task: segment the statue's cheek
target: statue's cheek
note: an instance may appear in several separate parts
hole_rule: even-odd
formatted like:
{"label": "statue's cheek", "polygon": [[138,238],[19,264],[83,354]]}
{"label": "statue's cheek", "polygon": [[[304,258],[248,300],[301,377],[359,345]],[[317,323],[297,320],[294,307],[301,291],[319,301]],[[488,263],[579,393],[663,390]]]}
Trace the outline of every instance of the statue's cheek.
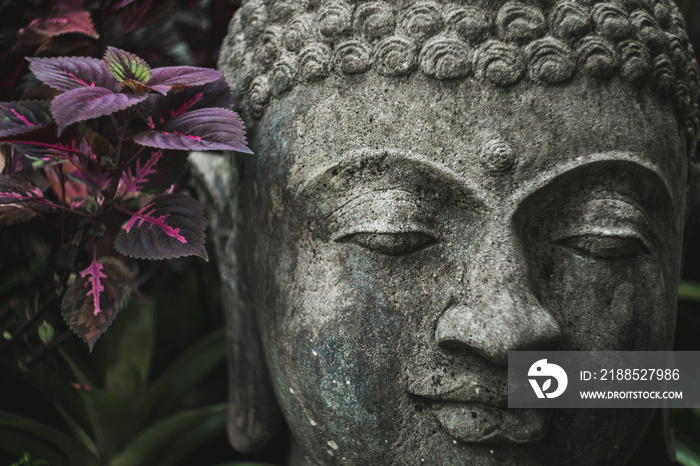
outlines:
{"label": "statue's cheek", "polygon": [[604,260],[581,257],[565,249],[553,245],[548,253],[540,254],[536,268],[540,271],[536,279],[541,302],[555,316],[562,329],[564,350],[657,350],[669,347],[672,331],[676,282],[662,262],[651,254],[623,260]]}

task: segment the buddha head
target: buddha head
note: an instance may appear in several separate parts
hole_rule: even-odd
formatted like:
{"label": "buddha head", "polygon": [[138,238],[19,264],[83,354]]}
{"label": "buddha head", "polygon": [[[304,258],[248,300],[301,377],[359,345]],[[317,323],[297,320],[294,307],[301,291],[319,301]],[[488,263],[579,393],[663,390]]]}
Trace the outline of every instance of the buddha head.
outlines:
{"label": "buddha head", "polygon": [[699,74],[680,13],[670,0],[448,0],[444,1],[248,0],[234,16],[220,59],[255,155],[199,163],[209,186],[210,216],[218,252],[227,320],[230,397],[229,435],[234,447],[247,452],[263,448],[281,424],[291,430],[290,464],[625,465],[658,414],[650,410],[507,409],[507,354],[516,350],[671,350],[683,246],[696,206],[695,144],[698,130]]}

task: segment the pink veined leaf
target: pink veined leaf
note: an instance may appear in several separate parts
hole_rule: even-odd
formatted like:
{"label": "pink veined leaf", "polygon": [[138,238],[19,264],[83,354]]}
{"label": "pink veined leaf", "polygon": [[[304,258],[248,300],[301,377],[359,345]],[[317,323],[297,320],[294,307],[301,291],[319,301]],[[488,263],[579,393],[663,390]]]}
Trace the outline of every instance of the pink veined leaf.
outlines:
{"label": "pink veined leaf", "polygon": [[26,157],[33,160],[42,159],[48,163],[57,159],[62,160],[70,160],[78,150],[73,140],[70,145],[60,143],[47,143],[31,141],[10,141],[11,144],[22,154]]}
{"label": "pink veined leaf", "polygon": [[190,87],[174,89],[165,96],[153,94],[138,107],[139,114],[151,129],[155,129],[154,123],[162,124],[169,119],[182,114],[186,111],[192,111],[198,109],[215,107],[227,109],[231,106],[232,100],[230,88],[223,77],[222,77],[214,81],[201,86]]}
{"label": "pink veined leaf", "polygon": [[165,149],[184,150],[232,150],[247,153],[252,153],[246,144],[244,126],[238,115],[232,111],[221,108],[204,108],[184,113],[166,122],[156,130],[140,132],[134,136],[134,142],[146,146]]}
{"label": "pink veined leaf", "polygon": [[0,205],[7,204],[12,204],[24,201],[35,201],[43,198],[43,194],[41,190],[24,175],[16,174],[11,174],[7,175],[0,175]]}
{"label": "pink veined leaf", "polygon": [[175,89],[178,88],[190,87],[203,85],[218,80],[223,76],[223,72],[213,69],[188,66],[176,66],[174,67],[162,67],[151,70],[151,79],[148,85],[166,85]]}
{"label": "pink veined leaf", "polygon": [[117,235],[114,243],[117,250],[127,256],[146,259],[161,259],[195,255],[207,259],[207,254],[204,245],[204,221],[202,209],[198,202],[188,195],[178,193],[159,196],[152,202],[132,215]]}
{"label": "pink veined leaf", "polygon": [[100,293],[104,291],[104,286],[102,283],[102,279],[106,279],[107,277],[102,271],[103,265],[98,263],[95,256],[93,260],[87,268],[80,272],[80,278],[87,278],[85,285],[88,289],[87,296],[92,296],[93,302],[93,315],[98,315],[102,310],[100,307]]}
{"label": "pink veined leaf", "polygon": [[17,101],[15,102],[0,102],[0,138],[22,134],[44,127],[51,125],[53,121],[50,111],[50,101]]}
{"label": "pink veined leaf", "polygon": [[59,58],[26,58],[30,63],[30,69],[37,78],[45,84],[57,90],[64,91],[85,87],[102,87],[116,91],[120,89],[120,85],[107,69],[103,61],[95,58],[87,57],[61,57]]}
{"label": "pink veined leaf", "polygon": [[63,11],[46,17],[34,19],[22,32],[32,34],[40,38],[49,38],[68,33],[78,33],[95,39],[100,36],[95,29],[89,12],[82,10],[72,10],[70,11]]}
{"label": "pink veined leaf", "polygon": [[128,85],[132,90],[136,90],[136,83],[146,86],[151,78],[151,70],[148,64],[141,58],[129,52],[109,46],[106,52],[103,60],[109,72],[123,85]]}
{"label": "pink veined leaf", "polygon": [[171,214],[166,214],[159,217],[155,217],[154,212],[153,203],[147,205],[134,214],[130,220],[123,227],[128,234],[137,222],[140,229],[145,221],[149,224],[149,229],[155,226],[163,231],[166,235],[174,238],[183,243],[188,243],[184,236],[180,235],[180,229],[171,227],[166,223],[166,219]]}
{"label": "pink veined leaf", "polygon": [[187,111],[194,105],[202,99],[204,93],[199,92],[189,100],[183,103],[179,108],[175,110],[171,110],[170,115],[171,118],[174,118],[183,114]]}
{"label": "pink veined leaf", "polygon": [[114,318],[124,305],[133,288],[133,276],[122,262],[113,258],[103,258],[98,261],[94,259],[89,267],[82,271],[72,284],[67,288],[61,304],[62,316],[71,329],[87,343],[91,351],[96,341],[112,322]]}
{"label": "pink veined leaf", "polygon": [[163,149],[151,151],[150,156],[142,166],[139,159],[136,160],[135,166],[133,172],[131,167],[123,173],[119,188],[119,193],[123,196],[133,192],[136,192],[142,189],[143,184],[147,182],[150,175],[157,173],[155,166],[163,156]]}
{"label": "pink veined leaf", "polygon": [[51,104],[51,110],[58,125],[58,134],[60,135],[66,127],[73,123],[106,115],[122,110],[137,104],[148,97],[148,93],[136,93],[132,94],[116,93],[110,89],[99,87],[84,87],[71,90],[56,97]]}

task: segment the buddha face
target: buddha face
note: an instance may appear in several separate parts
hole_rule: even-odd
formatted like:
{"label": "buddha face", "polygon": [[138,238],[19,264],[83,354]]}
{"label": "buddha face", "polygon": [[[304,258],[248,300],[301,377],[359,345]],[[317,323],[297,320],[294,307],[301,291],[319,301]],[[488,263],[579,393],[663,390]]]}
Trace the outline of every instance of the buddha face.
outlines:
{"label": "buddha face", "polygon": [[640,441],[654,413],[646,410],[507,410],[507,354],[514,350],[667,350],[672,345],[685,209],[686,150],[675,114],[655,95],[623,86],[616,80],[604,83],[579,78],[564,86],[516,86],[506,89],[485,88],[472,81],[437,83],[419,75],[400,80],[367,75],[299,87],[269,105],[250,144],[257,156],[247,160],[243,178],[247,275],[272,384],[294,441],[292,464],[622,465]]}

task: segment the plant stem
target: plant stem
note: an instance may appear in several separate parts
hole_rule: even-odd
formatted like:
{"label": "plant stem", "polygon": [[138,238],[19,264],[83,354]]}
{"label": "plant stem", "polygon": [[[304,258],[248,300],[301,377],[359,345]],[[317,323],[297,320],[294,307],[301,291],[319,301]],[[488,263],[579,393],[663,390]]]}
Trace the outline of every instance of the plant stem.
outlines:
{"label": "plant stem", "polygon": [[0,352],[11,343],[15,341],[18,338],[31,326],[49,309],[49,304],[54,301],[57,297],[54,293],[44,302],[39,310],[15,332],[9,340],[4,340],[0,345]]}
{"label": "plant stem", "polygon": [[126,167],[128,167],[137,157],[141,155],[146,148],[147,147],[143,146],[138,150],[137,150],[133,156],[129,158],[127,162],[123,165]]}

